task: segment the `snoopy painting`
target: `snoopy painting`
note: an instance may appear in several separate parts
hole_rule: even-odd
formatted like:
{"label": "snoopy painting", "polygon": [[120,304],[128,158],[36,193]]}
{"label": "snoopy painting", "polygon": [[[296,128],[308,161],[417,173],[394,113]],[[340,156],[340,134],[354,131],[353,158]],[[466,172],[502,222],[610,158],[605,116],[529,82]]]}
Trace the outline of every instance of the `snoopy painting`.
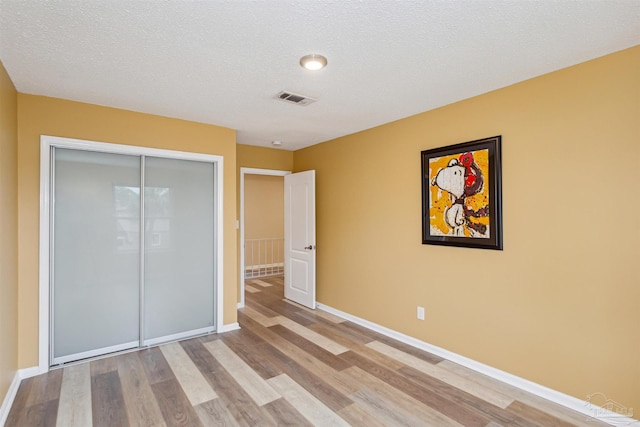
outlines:
{"label": "snoopy painting", "polygon": [[489,192],[486,183],[488,179],[488,163],[489,155],[488,150],[484,149],[429,159],[429,210],[431,235],[438,236],[450,236],[480,238],[490,238],[489,219]]}

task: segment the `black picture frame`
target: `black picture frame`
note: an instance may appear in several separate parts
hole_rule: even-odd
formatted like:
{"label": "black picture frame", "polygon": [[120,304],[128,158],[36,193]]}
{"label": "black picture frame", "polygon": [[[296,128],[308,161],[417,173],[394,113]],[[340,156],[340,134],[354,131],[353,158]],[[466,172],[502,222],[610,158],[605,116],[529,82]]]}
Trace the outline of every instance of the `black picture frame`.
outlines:
{"label": "black picture frame", "polygon": [[503,250],[501,144],[501,135],[487,138],[421,151],[422,173],[422,243],[426,244],[499,250]]}

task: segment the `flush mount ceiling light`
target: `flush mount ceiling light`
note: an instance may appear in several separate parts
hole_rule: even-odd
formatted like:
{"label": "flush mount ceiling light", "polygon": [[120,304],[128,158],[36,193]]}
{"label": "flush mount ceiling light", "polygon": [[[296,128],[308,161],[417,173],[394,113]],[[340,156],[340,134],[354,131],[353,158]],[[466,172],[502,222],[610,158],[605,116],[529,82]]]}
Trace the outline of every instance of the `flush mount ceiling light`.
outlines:
{"label": "flush mount ceiling light", "polygon": [[271,142],[273,146],[281,146],[282,144],[282,142],[278,140],[275,140]]}
{"label": "flush mount ceiling light", "polygon": [[300,65],[304,68],[308,70],[314,71],[319,70],[323,68],[327,65],[327,58],[321,55],[317,54],[311,54],[303,56],[300,60]]}

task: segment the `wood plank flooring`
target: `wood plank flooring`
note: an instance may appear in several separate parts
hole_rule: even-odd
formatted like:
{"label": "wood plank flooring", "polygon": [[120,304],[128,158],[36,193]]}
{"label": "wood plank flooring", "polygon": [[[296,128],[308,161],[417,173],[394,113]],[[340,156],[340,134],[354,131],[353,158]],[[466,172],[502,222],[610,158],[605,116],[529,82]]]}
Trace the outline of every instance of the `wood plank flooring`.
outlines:
{"label": "wood plank flooring", "polygon": [[438,357],[394,340],[320,310],[310,310],[283,299],[283,280],[281,276],[247,281],[246,307],[238,312],[240,330],[218,335],[214,334],[65,367],[22,381],[6,423],[9,427],[52,426],[64,427],[119,426],[343,426],[600,426],[604,424]]}

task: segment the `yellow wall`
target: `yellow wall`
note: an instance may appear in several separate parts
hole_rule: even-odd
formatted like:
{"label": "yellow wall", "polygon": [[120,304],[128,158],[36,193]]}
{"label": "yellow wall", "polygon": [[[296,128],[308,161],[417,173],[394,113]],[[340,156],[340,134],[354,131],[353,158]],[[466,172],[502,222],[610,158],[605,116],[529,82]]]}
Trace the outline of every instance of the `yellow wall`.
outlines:
{"label": "yellow wall", "polygon": [[[640,47],[636,47],[435,110],[294,152],[294,171],[317,170],[317,291],[320,302],[584,400],[591,393],[600,392],[625,406],[640,409],[640,231],[638,224],[640,208]],[[421,206],[420,151],[496,135],[503,136],[503,185],[504,251],[498,251],[421,245]],[[426,321],[416,320],[416,305],[426,307]]]}
{"label": "yellow wall", "polygon": [[237,155],[238,175],[240,167],[291,171],[293,167],[293,152],[284,150],[239,144],[237,146]]}
{"label": "yellow wall", "polygon": [[96,141],[219,155],[224,156],[224,311],[224,324],[236,322],[237,254],[235,225],[236,213],[236,154],[235,131],[226,128],[123,110],[33,95],[18,94],[18,182],[19,186],[18,203],[20,222],[18,230],[19,246],[19,364],[21,368],[36,366],[38,362],[38,256],[40,135],[50,135]]}
{"label": "yellow wall", "polygon": [[270,238],[284,237],[284,177],[280,176],[256,175],[247,174],[245,177],[245,202],[244,206],[245,210],[245,214],[244,218],[245,224],[245,239]]}
{"label": "yellow wall", "polygon": [[4,399],[18,367],[18,326],[18,237],[17,230],[18,226],[17,193],[18,189],[17,168],[17,92],[2,63],[0,61],[0,255],[0,312],[0,405]]}

